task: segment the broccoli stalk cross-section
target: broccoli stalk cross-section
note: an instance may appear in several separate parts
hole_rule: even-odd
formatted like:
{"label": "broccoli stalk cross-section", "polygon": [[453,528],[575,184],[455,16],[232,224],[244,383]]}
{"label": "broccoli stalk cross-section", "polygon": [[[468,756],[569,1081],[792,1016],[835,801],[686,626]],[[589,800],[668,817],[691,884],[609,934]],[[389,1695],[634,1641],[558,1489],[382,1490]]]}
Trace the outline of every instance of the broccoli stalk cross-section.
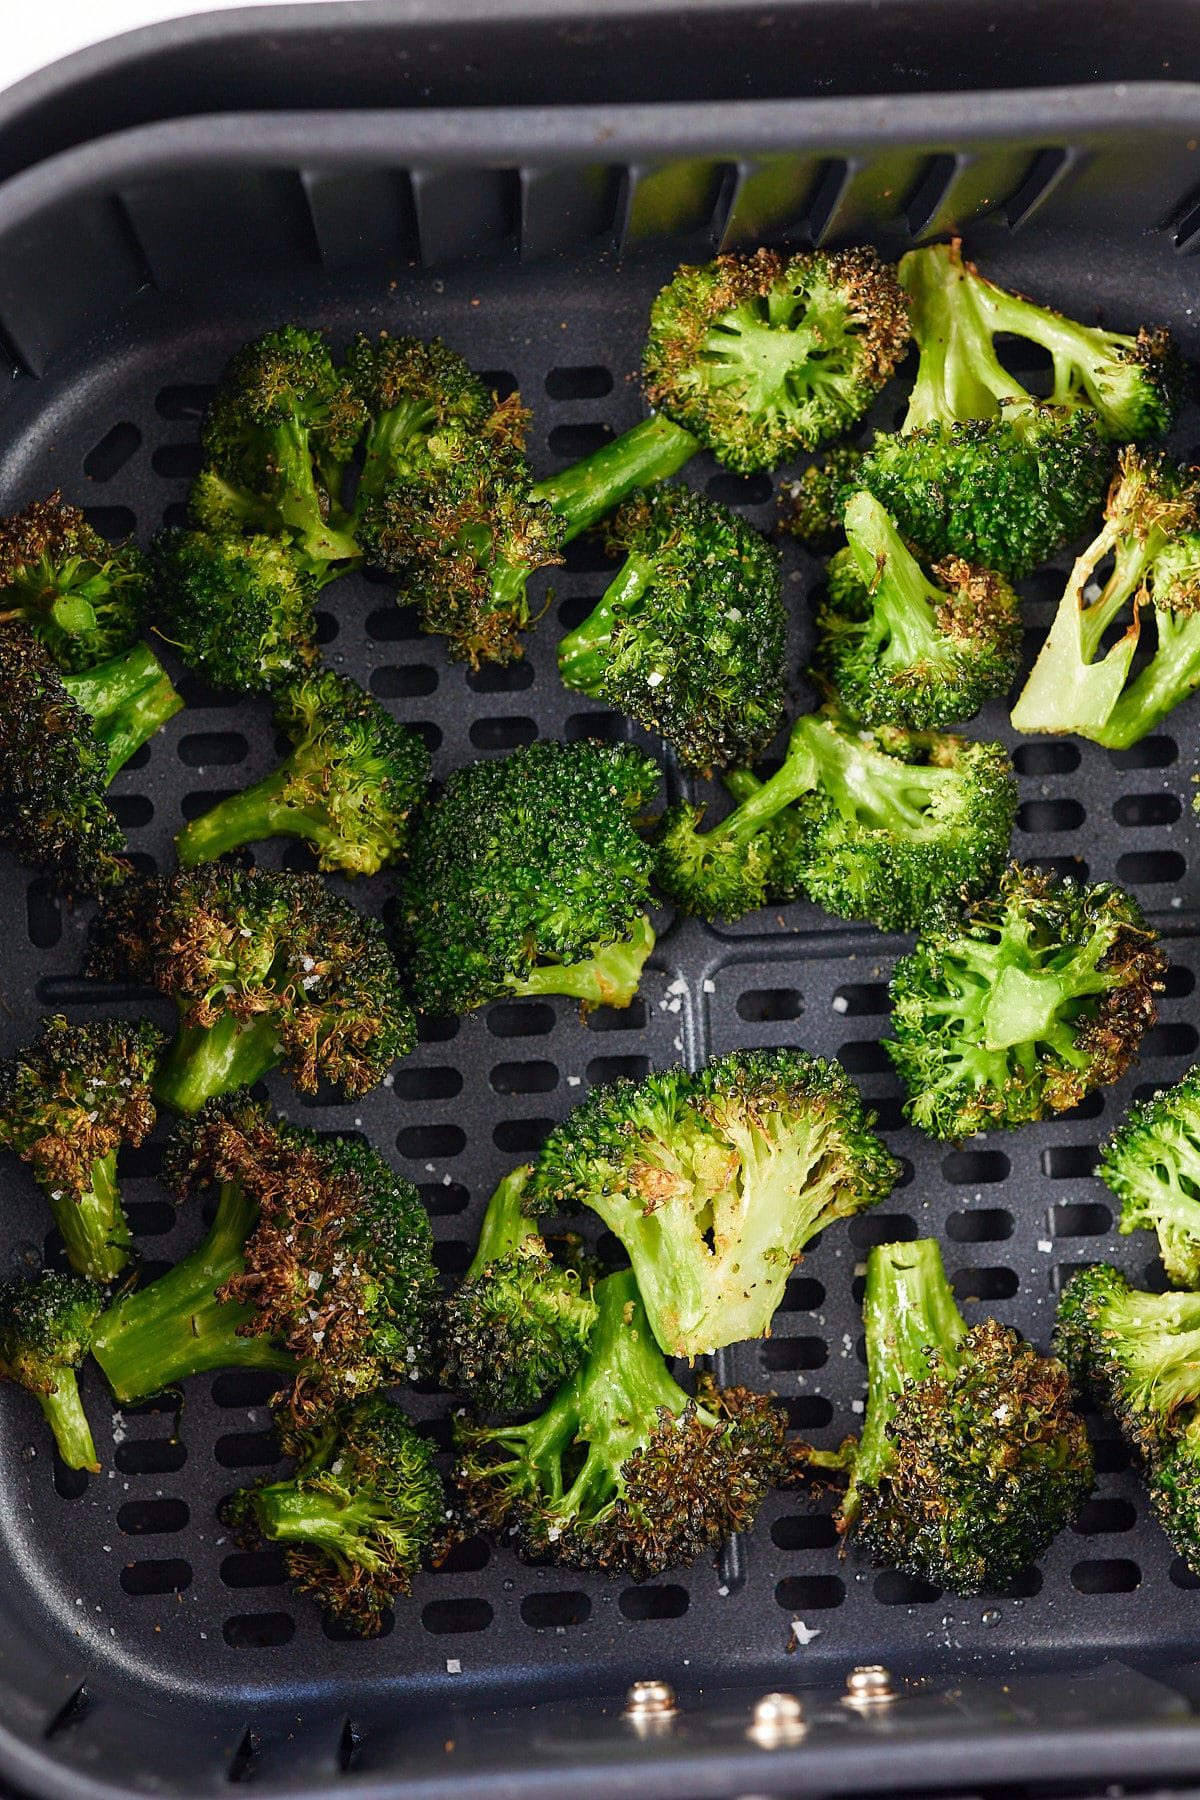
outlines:
{"label": "broccoli stalk cross-section", "polygon": [[22,1386],[36,1398],[53,1433],[60,1456],[67,1467],[95,1472],[100,1467],[86,1413],[78,1389],[77,1372],[88,1352],[94,1326],[102,1304],[102,1293],[88,1281],[47,1271],[35,1279],[19,1279],[0,1284],[0,1377]]}
{"label": "broccoli stalk cross-section", "polygon": [[1142,1228],[1156,1231],[1163,1264],[1169,1279],[1183,1288],[1200,1288],[1200,1067],[1194,1067],[1176,1084],[1134,1105],[1102,1148],[1098,1172],[1122,1204],[1120,1230],[1126,1234]]}

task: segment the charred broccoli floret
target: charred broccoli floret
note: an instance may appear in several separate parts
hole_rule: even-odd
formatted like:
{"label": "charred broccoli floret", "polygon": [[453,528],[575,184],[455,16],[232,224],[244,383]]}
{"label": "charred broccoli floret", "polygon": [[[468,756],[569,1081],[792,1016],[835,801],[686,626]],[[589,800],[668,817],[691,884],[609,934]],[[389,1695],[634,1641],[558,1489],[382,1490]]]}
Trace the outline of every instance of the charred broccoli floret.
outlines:
{"label": "charred broccoli floret", "polygon": [[465,451],[472,436],[485,430],[496,402],[462,357],[438,338],[427,341],[408,335],[392,336],[385,332],[375,342],[360,333],[347,356],[345,370],[368,418],[363,464],[355,496],[355,516],[365,516],[393,484],[443,475],[455,456]]}
{"label": "charred broccoli floret", "polygon": [[721,1390],[703,1378],[694,1399],[675,1383],[655,1342],[631,1271],[607,1276],[594,1290],[599,1312],[584,1363],[538,1417],[523,1425],[488,1427],[466,1419],[455,1420],[459,1455],[455,1475],[468,1519],[492,1531],[513,1525],[522,1554],[640,1579],[686,1564],[749,1526],[769,1486],[790,1479],[793,1465],[782,1415],[769,1399],[742,1388]]}
{"label": "charred broccoli floret", "polygon": [[315,602],[318,586],[291,547],[271,536],[172,530],[161,533],[152,547],[158,581],[160,626],[164,635],[188,667],[218,688],[256,692],[272,689],[278,682],[301,675],[318,660]]}
{"label": "charred broccoli floret", "polygon": [[834,687],[850,715],[869,725],[894,725],[925,730],[943,729],[971,717],[986,701],[1005,693],[1016,673],[1021,643],[1020,603],[1008,580],[954,556],[944,558],[928,577],[878,500],[861,489],[849,499],[844,516],[848,544],[829,564],[827,597],[817,611],[814,662],[819,675]]}
{"label": "charred broccoli floret", "polygon": [[909,1095],[904,1109],[912,1122],[940,1140],[958,1140],[990,1128],[1017,1126],[1071,1108],[1096,1088],[1117,1081],[1134,1059],[1142,1037],[1156,1019],[1155,993],[1161,990],[1167,962],[1137,903],[1119,887],[1056,879],[1034,868],[1014,865],[1004,875],[996,893],[976,902],[962,919],[949,918],[926,929],[912,954],[898,961],[891,981],[893,1038],[884,1045]]}
{"label": "charred broccoli floret", "polygon": [[523,1199],[532,1168],[525,1164],[501,1181],[486,1210],[476,1250],[461,1284],[446,1302],[442,1319],[445,1361],[442,1385],[467,1392],[476,1405],[502,1411],[525,1411],[574,1372],[582,1360],[597,1314],[589,1279],[582,1279],[579,1270],[556,1261],[532,1220],[523,1212]]}
{"label": "charred broccoli floret", "polygon": [[679,487],[639,495],[624,505],[609,532],[609,549],[624,554],[625,562],[588,618],[559,644],[558,663],[563,683],[619,708],[674,745],[684,766],[703,770],[751,760],[763,751],[782,721],[787,679],[787,615],[782,601],[778,551],[754,529],[722,505]]}
{"label": "charred broccoli floret", "polygon": [[434,1446],[417,1432],[397,1406],[373,1394],[303,1439],[298,1468],[290,1478],[239,1491],[222,1509],[223,1518],[249,1543],[259,1539],[282,1546],[289,1574],[296,1589],[314,1599],[331,1620],[365,1638],[378,1634],[392,1600],[411,1591],[412,1578],[422,1564],[435,1559],[447,1535],[446,1498],[433,1461]]}
{"label": "charred broccoli floret", "polygon": [[[1124,451],[1107,499],[1103,528],[1075,562],[1046,641],[1012,714],[1013,727],[1024,732],[1076,732],[1111,749],[1124,749],[1139,741],[1200,684],[1200,487],[1195,470],[1180,467],[1165,456],[1131,449]],[[1131,667],[1142,643],[1142,619],[1152,613],[1156,642],[1149,661],[1134,675]],[[1130,620],[1121,636],[1105,650],[1103,644],[1128,607]],[[1098,571],[1109,569],[1100,585]]]}
{"label": "charred broccoli floret", "polygon": [[140,635],[152,591],[150,569],[140,551],[131,542],[114,547],[89,525],[80,509],[63,503],[59,491],[0,521],[0,627],[19,620],[39,638],[62,673],[81,673],[131,647]]}
{"label": "charred broccoli floret", "polygon": [[566,994],[588,1005],[628,1006],[655,938],[646,914],[653,855],[637,836],[633,822],[658,787],[659,771],[654,761],[627,745],[541,741],[499,759],[478,762],[455,771],[415,824],[408,863],[393,918],[417,1007],[431,1013],[463,1012],[501,995]]}
{"label": "charred broccoli floret", "polygon": [[691,1357],[768,1333],[787,1280],[807,1241],[838,1218],[853,1215],[887,1196],[899,1175],[899,1166],[872,1130],[875,1118],[844,1071],[796,1049],[733,1052],[694,1074],[679,1068],[599,1087],[547,1138],[528,1190],[530,1210],[591,1207],[626,1247],[656,1338],[668,1354]]}
{"label": "charred broccoli floret", "polygon": [[1142,1228],[1157,1231],[1162,1261],[1169,1279],[1183,1288],[1200,1288],[1200,1066],[1195,1066],[1178,1083],[1133,1106],[1119,1126],[1102,1147],[1098,1172],[1122,1204],[1120,1230],[1126,1234]]}
{"label": "charred broccoli floret", "polygon": [[841,536],[846,489],[855,487],[864,452],[850,444],[832,447],[802,471],[796,480],[782,484],[779,501],[778,530],[800,540],[815,550],[831,547]]}
{"label": "charred broccoli floret", "polygon": [[93,1352],[119,1401],[131,1403],[207,1370],[248,1367],[278,1371],[293,1378],[286,1412],[301,1428],[335,1404],[426,1372],[431,1361],[431,1318],[437,1295],[431,1228],[415,1187],[395,1174],[378,1153],[359,1139],[322,1135],[274,1120],[243,1092],[210,1103],[181,1127],[164,1160],[164,1179],[186,1198],[219,1185],[216,1218],[202,1246],[167,1273],[106,1310],[95,1331]]}
{"label": "charred broccoli floret", "polygon": [[722,822],[702,834],[703,808],[681,803],[668,810],[658,830],[656,881],[668,898],[684,912],[735,919],[757,907],[806,895],[826,910],[850,918],[868,918],[883,929],[910,930],[926,919],[933,904],[989,887],[1005,861],[1016,807],[1016,784],[1009,759],[1000,744],[980,744],[939,734],[860,729],[831,708],[796,721],[782,768],[762,783],[746,770],[725,777],[738,806]]}
{"label": "charred broccoli floret", "polygon": [[282,1063],[301,1092],[314,1092],[325,1077],[354,1097],[380,1083],[392,1063],[414,1047],[415,1025],[379,923],[362,917],[314,875],[245,870],[220,862],[188,872],[130,882],[104,905],[93,925],[90,972],[111,979],[131,974],[176,1000],[181,1028],[158,1073],[157,1097],[181,1112],[196,1112],[206,1100],[254,1082]]}
{"label": "charred broccoli floret", "polygon": [[842,434],[864,414],[903,354],[909,339],[908,309],[894,272],[868,247],[835,252],[818,251],[785,257],[764,248],[751,255],[723,255],[705,266],[683,266],[653,303],[643,366],[647,398],[678,425],[689,430],[728,467],[744,473],[770,468]]}
{"label": "charred broccoli floret", "polygon": [[60,1457],[69,1468],[98,1471],[100,1467],[86,1413],[78,1390],[77,1371],[87,1355],[103,1301],[100,1291],[86,1280],[45,1270],[38,1278],[13,1280],[0,1284],[0,1377],[20,1385],[35,1396],[54,1435]]}
{"label": "charred broccoli floret", "polygon": [[873,1561],[961,1595],[1003,1589],[1068,1525],[1091,1490],[1094,1470],[1091,1448],[1067,1372],[1057,1360],[1042,1356],[1010,1328],[988,1319],[968,1330],[955,1302],[935,1239],[874,1246],[868,1256],[864,1306],[869,1391],[861,1440],[835,1452],[811,1452],[813,1465],[849,1468],[850,1483],[838,1515],[838,1527],[866,1549]]}
{"label": "charred broccoli floret", "polygon": [[372,874],[404,853],[411,815],[428,785],[429,755],[421,736],[400,724],[351,678],[324,670],[285,685],[276,695],[275,726],[295,747],[281,766],[254,786],[226,799],[186,826],[176,839],[180,864],[187,869],[239,846],[278,836],[299,838],[310,843],[321,869],[349,875]]}
{"label": "charred broccoli floret", "polygon": [[149,1021],[100,1020],[77,1026],[58,1015],[46,1018],[37,1039],[0,1065],[0,1145],[26,1160],[48,1200],[72,1268],[98,1282],[112,1281],[131,1258],[131,1239],[117,1184],[117,1156],[121,1144],[141,1144],[157,1117],[151,1088],[168,1038]]}

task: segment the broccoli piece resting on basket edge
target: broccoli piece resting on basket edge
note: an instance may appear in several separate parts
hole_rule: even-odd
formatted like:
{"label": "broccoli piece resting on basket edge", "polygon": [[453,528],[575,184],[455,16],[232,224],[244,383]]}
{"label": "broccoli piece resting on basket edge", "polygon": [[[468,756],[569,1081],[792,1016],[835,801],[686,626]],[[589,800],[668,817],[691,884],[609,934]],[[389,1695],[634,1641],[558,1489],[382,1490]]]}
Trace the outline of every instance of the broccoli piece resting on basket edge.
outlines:
{"label": "broccoli piece resting on basket edge", "polygon": [[621,1241],[631,1260],[653,1331],[664,1351],[692,1358],[738,1341],[766,1336],[792,1270],[807,1241],[840,1217],[851,1216],[888,1196],[901,1170],[872,1128],[875,1118],[842,1068],[791,1048],[729,1053],[695,1074],[679,1068],[596,1088],[548,1137],[528,1187],[529,1210],[592,1209]]}
{"label": "broccoli piece resting on basket edge", "polygon": [[1005,873],[996,893],[976,902],[961,919],[951,916],[926,928],[912,953],[896,963],[891,982],[893,1037],[883,1043],[908,1093],[904,1111],[911,1121],[939,1140],[961,1140],[981,1130],[1016,1126],[1072,1108],[1094,1089],[1118,1080],[1134,1060],[1141,1040],[1156,1018],[1155,993],[1162,991],[1167,962],[1136,901],[1117,886],[1057,879],[1035,868],[1013,865]]}
{"label": "broccoli piece resting on basket edge", "polygon": [[937,903],[985,890],[995,881],[1007,856],[1018,796],[1011,762],[1001,745],[973,743],[955,736],[858,727],[832,706],[795,722],[782,768],[763,782],[746,769],[727,774],[724,782],[738,803],[734,811],[707,832],[698,831],[705,809],[679,802],[667,811],[656,832],[656,883],[678,909],[710,919],[720,915],[732,920],[766,904],[807,896],[832,914],[871,921],[885,930],[913,930]]}
{"label": "broccoli piece resting on basket edge", "polygon": [[96,1472],[100,1468],[89,1423],[78,1389],[77,1372],[88,1352],[95,1323],[103,1304],[103,1293],[89,1281],[45,1270],[39,1277],[0,1282],[0,1377],[23,1387],[38,1400],[66,1467]]}
{"label": "broccoli piece resting on basket edge", "polygon": [[282,1063],[301,1092],[315,1093],[322,1078],[338,1083],[351,1098],[371,1090],[415,1044],[415,1024],[381,928],[328,889],[319,876],[239,868],[221,861],[190,871],[132,881],[106,902],[93,922],[89,972],[110,979],[133,975],[176,1000],[181,1028],[160,1067],[155,1089],[158,1098],[180,1112],[195,1112],[207,1099],[253,1083]]}
{"label": "broccoli piece resting on basket edge", "polygon": [[1120,1231],[1127,1234],[1143,1228],[1156,1231],[1163,1265],[1169,1279],[1178,1286],[1200,1289],[1200,1065],[1196,1065],[1177,1083],[1132,1106],[1114,1133],[1102,1145],[1098,1173],[1121,1202]]}
{"label": "broccoli piece resting on basket edge", "polygon": [[784,1416],[769,1398],[743,1388],[721,1389],[704,1376],[693,1399],[673,1380],[648,1323],[632,1271],[622,1271],[599,1282],[594,1291],[599,1313],[584,1362],[537,1417],[524,1424],[488,1426],[461,1415],[454,1421],[458,1459],[454,1473],[466,1522],[496,1533],[512,1526],[522,1555],[644,1580],[669,1568],[686,1566],[733,1534],[748,1529],[768,1488],[793,1478],[793,1452],[785,1440]]}
{"label": "broccoli piece resting on basket edge", "polygon": [[417,1009],[429,1013],[463,1012],[499,996],[563,994],[587,1005],[629,1006],[656,937],[644,909],[649,898],[654,853],[638,837],[634,823],[657,789],[660,772],[653,760],[628,745],[544,740],[506,756],[458,768],[415,821],[406,869],[390,916]]}
{"label": "broccoli piece resting on basket edge", "polygon": [[0,521],[0,628],[19,621],[34,633],[63,674],[80,674],[134,646],[150,606],[153,585],[148,564],[133,542],[113,546],[88,524],[81,509],[65,504],[57,492]]}
{"label": "broccoli piece resting on basket edge", "polygon": [[957,1594],[1001,1591],[1038,1557],[1074,1517],[1093,1486],[1093,1455],[1066,1369],[1055,1359],[1042,1356],[1011,1328],[988,1318],[968,1330],[954,1299],[935,1239],[873,1246],[868,1256],[864,1303],[868,1390],[862,1435],[836,1451],[808,1451],[811,1468],[846,1470],[850,1481],[836,1519],[842,1535],[865,1548],[873,1561]]}

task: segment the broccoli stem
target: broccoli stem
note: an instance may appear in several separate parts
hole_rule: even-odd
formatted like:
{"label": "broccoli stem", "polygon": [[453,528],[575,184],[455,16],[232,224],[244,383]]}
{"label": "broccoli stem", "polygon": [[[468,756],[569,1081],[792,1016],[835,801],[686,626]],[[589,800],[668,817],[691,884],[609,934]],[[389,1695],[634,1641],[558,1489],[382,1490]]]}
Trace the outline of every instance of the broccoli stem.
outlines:
{"label": "broccoli stem", "polygon": [[871,495],[863,491],[854,494],[846,508],[844,521],[848,544],[886,640],[881,659],[885,666],[909,667],[944,654],[944,643],[932,602],[943,598],[927,579],[883,506]]}
{"label": "broccoli stem", "polygon": [[534,485],[534,498],[548,501],[566,527],[562,541],[567,542],[602,519],[636,489],[658,482],[677,472],[700,447],[696,437],[660,414],[639,423],[614,440],[560,473]]}
{"label": "broccoli stem", "polygon": [[606,946],[590,958],[571,964],[545,962],[534,968],[522,979],[510,977],[507,983],[508,991],[520,996],[561,995],[577,999],[587,1007],[606,1005],[617,1008],[628,1007],[636,994],[643,967],[656,941],[655,931],[644,913],[636,920],[628,937]]}
{"label": "broccoli stem", "polygon": [[270,433],[274,451],[274,472],[281,495],[279,514],[285,524],[298,533],[300,546],[306,555],[320,562],[361,561],[361,550],[351,530],[339,528],[326,513],[328,502],[318,493],[313,463],[313,451],[309,432],[294,425],[281,425]]}
{"label": "broccoli stem", "polygon": [[60,1457],[68,1468],[98,1472],[100,1467],[89,1422],[80,1397],[75,1370],[68,1368],[60,1368],[55,1371],[55,1386],[53,1391],[36,1393],[44,1416],[53,1433]]}
{"label": "broccoli stem", "polygon": [[1159,607],[1155,609],[1158,644],[1150,662],[1122,693],[1101,727],[1086,734],[1109,749],[1127,749],[1141,740],[1170,712],[1200,686],[1200,616]]}
{"label": "broccoli stem", "polygon": [[154,1087],[156,1098],[183,1114],[195,1113],[208,1100],[242,1086],[250,1087],[279,1062],[282,1051],[271,1015],[263,1014],[242,1022],[231,1011],[224,1011],[211,1026],[182,1026],[159,1068]]}
{"label": "broccoli stem", "polygon": [[398,455],[414,436],[435,423],[436,411],[429,399],[409,398],[376,415],[368,435],[364,461],[355,499],[355,511],[358,516],[365,510],[365,503],[376,500],[385,490],[395,470]]}
{"label": "broccoli stem", "polygon": [[84,673],[62,677],[68,693],[93,720],[93,735],[109,753],[108,780],[184,705],[159,661],[143,642]]}
{"label": "broccoli stem", "polygon": [[112,1306],[101,1316],[93,1342],[93,1353],[118,1400],[128,1404],[168,1388],[191,1375],[212,1370],[239,1367],[295,1372],[295,1359],[264,1334],[241,1334],[241,1328],[256,1319],[256,1309],[250,1304],[216,1299],[216,1291],[244,1269],[244,1246],[258,1219],[258,1204],[235,1182],[222,1186],[214,1223],[202,1246],[162,1277]]}
{"label": "broccoli stem", "polygon": [[297,773],[297,759],[293,755],[271,774],[249,788],[226,798],[179,833],[176,840],[179,865],[186,869],[208,861],[233,848],[280,835],[304,839],[322,849],[341,840],[330,827],[327,815],[321,807],[302,807],[289,802],[285,796]]}
{"label": "broccoli stem", "polygon": [[577,629],[562,639],[557,653],[560,677],[565,685],[594,696],[601,692],[608,667],[612,638],[620,622],[637,609],[654,583],[655,567],[652,559],[632,552],[591,613]]}
{"label": "broccoli stem", "polygon": [[779,770],[762,782],[749,770],[730,770],[723,777],[724,785],[739,803],[735,810],[709,832],[702,841],[726,840],[740,844],[748,842],[779,812],[816,786],[818,781],[818,763],[807,733],[801,729],[805,722],[802,718],[793,728],[784,762]]}
{"label": "broccoli stem", "polygon": [[100,1283],[112,1281],[127,1264],[132,1244],[116,1181],[116,1150],[92,1162],[90,1187],[77,1199],[72,1193],[58,1189],[49,1190],[47,1195],[53,1217],[63,1239],[68,1260],[76,1272]]}
{"label": "broccoli stem", "polygon": [[978,288],[953,247],[940,245],[907,254],[899,264],[899,279],[909,296],[912,333],[920,351],[918,370],[901,430],[904,435],[929,424],[996,416],[1002,408],[1009,414],[1030,404],[1029,392],[1003,367],[995,351],[992,327],[983,308]]}
{"label": "broccoli stem", "polygon": [[351,1552],[356,1563],[369,1565],[380,1559],[372,1557],[369,1540],[381,1521],[390,1521],[393,1516],[391,1508],[360,1493],[352,1500],[341,1500],[312,1481],[293,1481],[277,1482],[253,1491],[254,1517],[264,1537],[276,1543],[304,1542],[321,1545],[337,1558]]}
{"label": "broccoli stem", "polygon": [[493,1264],[503,1261],[516,1252],[530,1239],[540,1237],[535,1222],[522,1211],[522,1200],[532,1169],[529,1164],[519,1167],[503,1178],[489,1201],[482,1224],[475,1254],[463,1279],[464,1284],[478,1277]]}
{"label": "broccoli stem", "polygon": [[[1119,701],[1138,643],[1140,631],[1136,606],[1129,628],[1098,662],[1094,660],[1107,630],[1139,587],[1160,541],[1155,534],[1129,537],[1125,521],[1109,521],[1085,553],[1076,560],[1044,645],[1010,717],[1013,728],[1024,733],[1076,731],[1091,738],[1104,726]],[[1099,596],[1089,603],[1084,593],[1102,559],[1112,552],[1115,562]]]}

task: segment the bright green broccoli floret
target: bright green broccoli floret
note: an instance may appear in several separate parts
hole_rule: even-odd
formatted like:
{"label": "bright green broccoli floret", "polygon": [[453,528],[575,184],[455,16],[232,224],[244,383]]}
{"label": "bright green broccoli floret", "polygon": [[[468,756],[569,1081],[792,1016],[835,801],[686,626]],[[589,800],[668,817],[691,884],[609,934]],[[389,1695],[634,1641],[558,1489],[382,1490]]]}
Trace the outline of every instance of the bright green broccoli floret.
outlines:
{"label": "bright green broccoli floret", "polygon": [[426,1013],[462,1012],[502,995],[565,994],[591,1005],[628,1006],[655,938],[646,914],[653,855],[638,837],[633,824],[656,790],[660,771],[651,759],[627,745],[541,741],[501,758],[460,767],[419,817],[411,840],[409,861],[393,916],[415,1002]]}
{"label": "bright green broccoli floret", "polygon": [[340,1403],[428,1371],[432,1355],[431,1318],[438,1298],[431,1229],[417,1191],[361,1139],[328,1136],[282,1123],[242,1092],[214,1101],[181,1127],[164,1160],[164,1179],[185,1198],[218,1186],[216,1218],[202,1245],[166,1274],[108,1308],[97,1326],[92,1350],[119,1401],[129,1404],[204,1371],[242,1366],[278,1371],[294,1381],[286,1412],[298,1429]]}
{"label": "bright green broccoli floret", "polygon": [[533,1222],[523,1213],[523,1199],[531,1168],[526,1164],[503,1179],[488,1204],[475,1254],[462,1282],[445,1304],[442,1322],[445,1360],[442,1385],[466,1392],[478,1406],[501,1411],[525,1411],[572,1374],[582,1360],[597,1314],[589,1277],[582,1280],[579,1269],[557,1262]]}
{"label": "bright green broccoli floret", "polygon": [[513,1526],[523,1555],[641,1579],[690,1562],[750,1525],[769,1486],[791,1479],[794,1458],[785,1440],[783,1415],[767,1397],[739,1388],[721,1390],[704,1377],[693,1399],[674,1381],[653,1336],[631,1271],[606,1277],[594,1290],[599,1312],[585,1361],[539,1416],[526,1424],[490,1427],[463,1418],[454,1422],[459,1454],[455,1475],[469,1520],[495,1532]]}
{"label": "bright green broccoli floret", "polygon": [[0,1144],[28,1162],[49,1203],[73,1269],[99,1282],[112,1281],[131,1258],[131,1238],[118,1191],[116,1167],[121,1144],[140,1145],[155,1123],[152,1084],[168,1039],[149,1021],[100,1020],[77,1026],[58,1015],[44,1019],[39,1037],[13,1057],[0,1062]]}
{"label": "bright green broccoli floret", "polygon": [[944,558],[928,577],[878,500],[861,489],[852,495],[843,514],[848,544],[829,564],[827,597],[816,613],[815,668],[833,686],[850,715],[869,725],[888,724],[928,730],[945,728],[970,717],[987,701],[1005,692],[1016,674],[1021,640],[1019,600],[1006,579],[955,557]]}
{"label": "bright green broccoli floret", "polygon": [[838,1515],[838,1528],[864,1547],[875,1562],[958,1594],[1001,1590],[1034,1561],[1072,1520],[1092,1487],[1094,1469],[1091,1449],[1066,1370],[993,1319],[968,1329],[955,1302],[936,1241],[928,1239],[873,1247],[868,1257],[864,1309],[869,1391],[861,1440],[833,1453],[812,1452],[813,1465],[848,1468],[851,1481]]}
{"label": "bright green broccoli floret", "polygon": [[180,865],[189,868],[239,846],[278,836],[299,838],[311,844],[321,870],[368,876],[402,855],[407,840],[410,816],[428,785],[429,755],[421,736],[401,725],[349,677],[325,670],[290,683],[276,693],[275,725],[296,746],[279,769],[252,787],[226,799],[183,829],[176,839]]}
{"label": "bright green broccoli floret", "polygon": [[835,252],[818,251],[785,257],[764,248],[751,255],[723,255],[705,266],[683,266],[653,303],[643,366],[647,398],[673,421],[693,433],[721,462],[742,473],[772,468],[843,433],[861,418],[903,354],[909,339],[908,311],[893,270],[868,247]]}
{"label": "bright green broccoli floret", "polygon": [[802,471],[796,480],[782,484],[779,501],[778,530],[798,539],[814,550],[829,548],[841,537],[846,492],[857,485],[857,475],[864,453],[850,444],[832,447]]}
{"label": "bright green broccoli floret", "polygon": [[[1046,641],[1012,714],[1013,727],[1024,732],[1076,732],[1111,749],[1124,749],[1139,741],[1200,684],[1200,487],[1193,472],[1160,455],[1124,450],[1105,505],[1105,525],[1075,563]],[[1154,617],[1156,645],[1148,663],[1130,679],[1133,660],[1142,645],[1142,618],[1150,613]],[[1102,645],[1128,606],[1130,620],[1122,635],[1105,651]],[[1097,572],[1108,569],[1101,586]]]}
{"label": "bright green broccoli floret", "polygon": [[314,1599],[332,1621],[364,1638],[378,1634],[392,1600],[411,1591],[412,1577],[425,1562],[435,1561],[447,1536],[446,1498],[433,1461],[434,1447],[393,1404],[374,1394],[303,1438],[298,1469],[290,1478],[239,1491],[222,1509],[222,1516],[249,1544],[259,1539],[282,1546],[294,1587]]}
{"label": "bright green broccoli floret", "polygon": [[1016,784],[1008,757],[999,744],[978,744],[948,735],[861,729],[830,708],[796,721],[782,768],[763,783],[744,770],[725,778],[738,806],[708,833],[697,830],[704,809],[680,803],[667,812],[659,831],[656,882],[680,910],[711,918],[721,914],[732,920],[765,904],[807,896],[828,911],[850,918],[867,918],[884,929],[913,929],[928,917],[931,906],[965,893],[986,890],[1004,864],[1016,807]]}
{"label": "bright green broccoli floret", "polygon": [[153,546],[160,600],[161,631],[187,665],[216,687],[253,692],[268,690],[281,681],[300,675],[317,661],[315,602],[317,586],[292,549],[271,536],[172,530],[160,534]]}
{"label": "bright green broccoli floret", "polygon": [[0,1284],[0,1377],[16,1383],[35,1396],[54,1435],[59,1454],[67,1467],[97,1472],[100,1467],[88,1421],[78,1389],[77,1372],[88,1353],[96,1320],[102,1308],[102,1294],[91,1282],[45,1270],[38,1278],[13,1280]]}
{"label": "bright green broccoli floret", "polygon": [[1167,962],[1137,903],[1119,887],[1056,879],[1034,868],[1012,865],[994,894],[975,903],[961,920],[952,918],[925,930],[913,953],[897,962],[891,982],[894,1038],[884,1044],[909,1094],[905,1109],[910,1120],[938,1139],[959,1140],[988,1128],[1017,1126],[1074,1107],[1092,1090],[1118,1080],[1134,1059],[1141,1039],[1156,1019],[1155,992],[1161,991]]}
{"label": "bright green broccoli floret", "polygon": [[640,495],[622,507],[609,533],[609,548],[626,559],[588,619],[559,643],[558,662],[563,683],[619,708],[673,744],[686,768],[707,769],[753,760],[773,737],[782,720],[787,678],[787,616],[782,602],[778,551],[760,534],[725,507],[680,487]]}
{"label": "bright green broccoli floret", "polygon": [[142,553],[131,543],[113,547],[93,529],[78,508],[63,503],[58,492],[0,521],[0,626],[20,620],[40,639],[61,671],[78,674],[130,647],[140,635],[151,594],[151,574]]}
{"label": "bright green broccoli floret", "polygon": [[220,861],[195,870],[131,882],[103,907],[94,923],[90,971],[107,979],[134,975],[176,1000],[181,1028],[158,1073],[156,1095],[178,1111],[195,1112],[210,1098],[253,1083],[282,1063],[301,1092],[315,1092],[321,1079],[329,1079],[353,1096],[368,1092],[415,1043],[415,1024],[379,923],[361,916],[314,875],[241,869]]}
{"label": "bright green broccoli floret", "polygon": [[1197,1065],[1175,1085],[1134,1106],[1102,1148],[1098,1172],[1122,1204],[1120,1230],[1126,1234],[1142,1228],[1157,1231],[1162,1262],[1170,1280],[1183,1287],[1200,1289],[1200,1069]]}
{"label": "bright green broccoli floret", "polygon": [[795,1049],[733,1052],[694,1074],[680,1068],[599,1087],[549,1135],[530,1183],[527,1202],[532,1211],[589,1206],[621,1241],[629,1255],[656,1338],[668,1354],[693,1357],[738,1341],[766,1335],[792,1269],[808,1240],[838,1218],[853,1215],[887,1196],[900,1169],[873,1131],[874,1118],[843,1069]]}

